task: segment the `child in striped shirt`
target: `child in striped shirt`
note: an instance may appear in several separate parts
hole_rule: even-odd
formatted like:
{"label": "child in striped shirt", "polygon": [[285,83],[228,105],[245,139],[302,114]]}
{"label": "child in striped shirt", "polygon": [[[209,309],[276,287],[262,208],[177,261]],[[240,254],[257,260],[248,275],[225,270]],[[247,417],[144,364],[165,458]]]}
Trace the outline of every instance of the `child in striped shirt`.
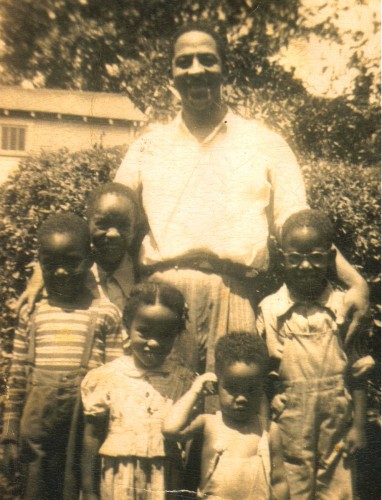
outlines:
{"label": "child in striped shirt", "polygon": [[92,263],[90,249],[90,234],[86,222],[76,215],[67,213],[52,215],[41,227],[39,233],[39,260],[48,296],[47,300],[41,301],[27,322],[21,320],[15,334],[13,356],[5,405],[2,441],[4,445],[5,465],[9,476],[14,473],[20,460],[24,473],[24,485],[23,498],[44,500],[77,498],[79,470],[79,439],[75,439],[81,430],[80,383],[87,371],[117,357],[122,353],[120,313],[116,307],[108,301],[94,298],[85,286],[86,276]]}

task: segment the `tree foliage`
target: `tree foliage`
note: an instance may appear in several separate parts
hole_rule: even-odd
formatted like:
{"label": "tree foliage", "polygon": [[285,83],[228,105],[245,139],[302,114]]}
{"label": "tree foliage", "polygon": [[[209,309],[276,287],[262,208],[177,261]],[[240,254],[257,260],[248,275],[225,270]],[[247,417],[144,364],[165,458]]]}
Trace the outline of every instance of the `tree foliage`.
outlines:
{"label": "tree foliage", "polygon": [[[279,130],[303,154],[323,155],[360,162],[375,162],[379,156],[379,59],[377,39],[379,32],[378,6],[375,0],[363,4],[357,0],[234,0],[178,1],[174,0],[111,0],[107,3],[100,0],[3,0],[1,8],[1,37],[4,42],[2,82],[17,84],[27,80],[36,86],[58,88],[124,92],[153,119],[166,120],[175,112],[176,105],[169,81],[168,51],[170,40],[177,26],[191,20],[205,20],[215,24],[227,37],[227,99],[230,105],[248,116],[259,118]],[[304,71],[310,54],[311,67],[316,67],[315,80],[329,83],[326,92],[318,92],[312,85],[312,71]],[[334,60],[322,59],[321,54],[335,54]],[[302,46],[304,59],[297,57]],[[343,69],[339,75],[334,69],[339,66]]]}

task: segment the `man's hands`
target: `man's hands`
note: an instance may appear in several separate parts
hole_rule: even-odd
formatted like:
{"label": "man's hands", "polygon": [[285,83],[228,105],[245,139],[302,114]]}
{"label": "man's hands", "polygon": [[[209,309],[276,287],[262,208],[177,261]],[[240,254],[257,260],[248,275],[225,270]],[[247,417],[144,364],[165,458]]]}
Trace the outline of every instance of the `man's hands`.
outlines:
{"label": "man's hands", "polygon": [[[27,288],[20,296],[13,306],[15,310],[16,314],[20,314],[21,308],[28,316],[33,310],[34,306],[42,291],[44,286],[42,271],[40,266],[37,262],[34,266],[33,274],[27,284]],[[26,303],[27,307],[23,308]]]}
{"label": "man's hands", "polygon": [[351,373],[352,377],[356,379],[361,377],[365,375],[371,371],[375,366],[375,362],[373,358],[369,355],[359,358],[356,362],[355,361],[351,367]]}
{"label": "man's hands", "polygon": [[271,409],[277,414],[275,415],[280,415],[282,412],[285,406],[286,400],[286,395],[283,393],[279,393],[281,394],[276,394],[272,400],[271,405]]}
{"label": "man's hands", "polygon": [[337,323],[340,325],[350,322],[346,332],[345,343],[348,344],[356,332],[361,330],[364,323],[368,319],[369,311],[369,290],[366,282],[363,280],[357,285],[353,286],[347,290],[342,310],[338,314]]}
{"label": "man's hands", "polygon": [[344,442],[343,453],[344,458],[348,458],[354,455],[358,451],[366,447],[366,436],[365,431],[363,427],[355,426],[353,425],[350,429],[346,437]]}

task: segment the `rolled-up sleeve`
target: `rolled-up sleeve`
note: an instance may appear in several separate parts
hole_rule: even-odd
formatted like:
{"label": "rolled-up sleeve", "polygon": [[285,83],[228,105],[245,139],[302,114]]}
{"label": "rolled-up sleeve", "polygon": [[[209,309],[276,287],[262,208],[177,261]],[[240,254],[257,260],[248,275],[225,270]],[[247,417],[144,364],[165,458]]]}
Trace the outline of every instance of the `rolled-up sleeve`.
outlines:
{"label": "rolled-up sleeve", "polygon": [[306,199],[306,194],[304,182],[301,171],[295,156],[288,144],[279,136],[274,133],[272,146],[269,152],[269,177],[272,187],[271,209],[273,230],[278,239],[280,239],[282,226],[288,217],[297,211],[309,208]]}
{"label": "rolled-up sleeve", "polygon": [[140,138],[131,145],[122,162],[116,173],[114,181],[125,185],[137,192],[141,189],[141,184],[140,171],[143,157],[146,147],[144,138]]}

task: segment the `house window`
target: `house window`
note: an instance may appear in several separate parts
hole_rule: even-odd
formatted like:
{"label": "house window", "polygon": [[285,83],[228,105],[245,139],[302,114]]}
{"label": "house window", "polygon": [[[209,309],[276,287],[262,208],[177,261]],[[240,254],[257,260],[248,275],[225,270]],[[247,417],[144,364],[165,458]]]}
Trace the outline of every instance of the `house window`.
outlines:
{"label": "house window", "polygon": [[20,151],[24,151],[25,149],[26,127],[12,126],[1,126],[1,149],[3,150]]}

